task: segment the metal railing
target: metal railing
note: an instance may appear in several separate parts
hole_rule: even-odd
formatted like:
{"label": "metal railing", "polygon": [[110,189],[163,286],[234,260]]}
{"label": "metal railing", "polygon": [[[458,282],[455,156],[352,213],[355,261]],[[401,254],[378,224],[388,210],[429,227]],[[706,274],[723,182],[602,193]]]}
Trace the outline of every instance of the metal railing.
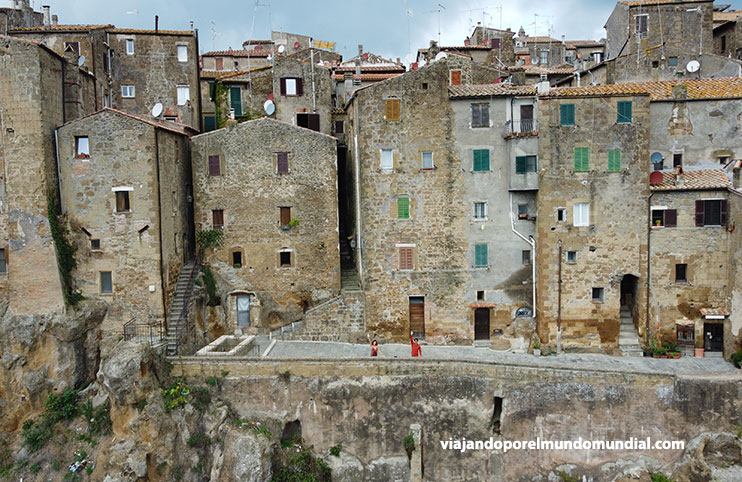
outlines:
{"label": "metal railing", "polygon": [[[167,351],[171,354],[177,354],[180,347],[181,337],[185,330],[187,325],[188,309],[190,297],[195,279],[195,275],[199,265],[200,250],[197,249],[193,265],[190,271],[188,280],[182,297],[183,303],[182,309],[175,326],[172,331],[169,326],[167,333],[169,335],[174,335],[174,340],[169,340]],[[173,299],[179,294],[176,292]]]}
{"label": "metal railing", "polygon": [[135,318],[133,318],[123,325],[123,336],[125,341],[129,341],[134,340],[147,342],[151,345],[162,343],[164,337],[164,333],[162,321],[151,323],[137,323]]}
{"label": "metal railing", "polygon": [[522,119],[518,121],[509,121],[509,133],[530,133],[538,131],[538,125],[536,119]]}

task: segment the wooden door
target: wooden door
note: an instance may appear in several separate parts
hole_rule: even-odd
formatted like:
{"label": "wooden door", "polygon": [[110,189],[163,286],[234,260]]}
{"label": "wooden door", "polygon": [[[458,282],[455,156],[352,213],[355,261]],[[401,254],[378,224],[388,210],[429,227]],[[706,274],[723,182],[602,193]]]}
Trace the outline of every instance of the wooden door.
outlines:
{"label": "wooden door", "polygon": [[413,331],[416,337],[423,337],[425,333],[425,304],[424,297],[418,296],[409,296],[409,303],[410,330]]}
{"label": "wooden door", "polygon": [[490,339],[490,308],[477,308],[475,311],[475,340],[486,340]]}
{"label": "wooden door", "polygon": [[704,323],[704,347],[706,351],[717,352],[723,352],[723,323]]}

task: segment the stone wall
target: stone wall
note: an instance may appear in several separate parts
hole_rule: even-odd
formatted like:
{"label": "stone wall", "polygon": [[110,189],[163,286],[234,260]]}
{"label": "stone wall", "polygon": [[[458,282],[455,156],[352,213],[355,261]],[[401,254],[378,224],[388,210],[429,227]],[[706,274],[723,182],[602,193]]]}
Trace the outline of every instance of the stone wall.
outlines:
{"label": "stone wall", "polygon": [[329,300],[307,311],[303,320],[303,326],[298,334],[292,334],[283,338],[319,341],[339,341],[356,342],[360,340],[365,343],[364,294],[360,291],[344,291],[337,297]]}
{"label": "stone wall", "polygon": [[737,261],[742,258],[742,236],[739,231],[742,227],[742,196],[738,191],[728,196],[729,216],[728,230],[730,234],[729,258],[728,263],[730,275],[730,315],[729,320],[730,336],[724,339],[731,343],[727,347],[733,352],[742,349],[742,264]]}
{"label": "stone wall", "polygon": [[[331,117],[333,83],[331,72],[328,68],[311,63],[292,59],[281,56],[276,56],[272,70],[273,76],[273,90],[276,107],[275,118],[280,121],[297,126],[297,113],[302,112],[319,114],[320,122],[320,132],[327,134],[332,134]],[[280,79],[285,77],[297,77],[303,79],[303,96],[293,96],[281,95]]]}

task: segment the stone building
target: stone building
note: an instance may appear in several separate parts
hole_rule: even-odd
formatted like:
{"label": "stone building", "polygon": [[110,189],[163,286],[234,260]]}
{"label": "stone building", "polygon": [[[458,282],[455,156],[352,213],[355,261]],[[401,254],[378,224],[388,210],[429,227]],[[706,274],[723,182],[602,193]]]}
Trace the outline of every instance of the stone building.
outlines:
{"label": "stone building", "polygon": [[472,52],[472,58],[476,61],[493,65],[502,65],[509,66],[515,63],[513,33],[509,27],[505,30],[489,27],[483,27],[479,22],[465,42],[465,46],[485,46],[490,47],[491,54],[481,60],[475,57],[476,53]]}
{"label": "stone building", "polygon": [[586,69],[602,62],[605,58],[605,38],[598,41],[592,40],[567,40],[567,56],[565,61],[572,64],[577,68],[582,69]]}
{"label": "stone building", "polygon": [[730,57],[738,60],[742,60],[742,10],[722,11],[715,10],[713,13],[713,38],[714,44],[713,49],[713,53],[725,57]]}
{"label": "stone building", "polygon": [[372,53],[363,51],[363,45],[358,45],[358,55],[338,65],[333,71],[335,103],[336,107],[344,107],[356,89],[399,76],[407,70],[399,60],[395,61],[387,59]]}
{"label": "stone building", "polygon": [[[44,17],[42,13],[34,11],[30,4],[30,0],[12,0],[9,7],[4,7],[0,8],[0,34],[6,35],[9,30],[15,28],[22,28],[43,25]],[[50,17],[49,19],[50,23],[53,21]]]}
{"label": "stone building", "polygon": [[222,51],[209,51],[201,54],[201,67],[203,71],[226,72],[233,72],[249,70],[265,66],[270,64],[269,56],[273,52],[261,45],[255,45],[249,50],[245,49],[237,50],[230,49]]}
{"label": "stone building", "polygon": [[650,115],[649,97],[645,90],[634,84],[612,85],[554,89],[539,98],[539,180],[537,232],[537,295],[536,312],[541,342],[566,348],[597,349],[615,349],[618,345],[621,311],[627,312],[636,326],[643,326],[646,314],[639,308],[644,306],[645,294],[642,289],[647,279],[647,244],[646,201],[648,194]]}
{"label": "stone building", "polygon": [[514,40],[515,44],[515,56],[517,60],[521,60],[520,65],[536,65],[549,68],[559,66],[567,62],[567,45],[565,41],[554,38],[550,36],[530,36],[526,34],[522,26]]}
{"label": "stone building", "polygon": [[57,131],[59,158],[61,204],[77,247],[77,269],[73,274],[76,289],[85,297],[106,299],[109,306],[103,329],[119,332],[124,323],[134,318],[139,323],[161,322],[167,316],[182,266],[194,256],[192,189],[188,135],[192,130],[170,122],[158,122],[107,108],[96,113],[64,124]]}
{"label": "stone building", "polygon": [[0,136],[0,217],[0,286],[13,314],[58,313],[64,310],[64,290],[57,267],[56,250],[50,231],[49,202],[56,200],[58,180],[53,129],[64,122],[95,108],[95,79],[79,68],[74,57],[68,59],[42,44],[26,40],[2,36],[0,40],[0,56],[3,60],[3,67],[0,71],[0,118],[2,125]]}
{"label": "stone building", "polygon": [[330,136],[268,118],[264,118],[236,124],[230,123],[226,128],[193,137],[193,175],[195,184],[196,230],[222,229],[224,233],[223,246],[214,252],[207,252],[205,262],[227,285],[227,292],[222,301],[229,328],[242,328],[251,333],[265,332],[302,318],[308,309],[337,295],[340,289],[340,266],[338,240],[337,152],[335,139]]}

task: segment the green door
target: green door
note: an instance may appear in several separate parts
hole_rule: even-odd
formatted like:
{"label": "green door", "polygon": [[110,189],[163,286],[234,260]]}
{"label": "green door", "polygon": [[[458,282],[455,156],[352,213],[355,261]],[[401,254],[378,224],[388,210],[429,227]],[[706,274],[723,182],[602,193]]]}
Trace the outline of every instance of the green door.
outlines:
{"label": "green door", "polygon": [[230,87],[230,107],[235,111],[235,117],[242,116],[242,108],[241,87]]}

